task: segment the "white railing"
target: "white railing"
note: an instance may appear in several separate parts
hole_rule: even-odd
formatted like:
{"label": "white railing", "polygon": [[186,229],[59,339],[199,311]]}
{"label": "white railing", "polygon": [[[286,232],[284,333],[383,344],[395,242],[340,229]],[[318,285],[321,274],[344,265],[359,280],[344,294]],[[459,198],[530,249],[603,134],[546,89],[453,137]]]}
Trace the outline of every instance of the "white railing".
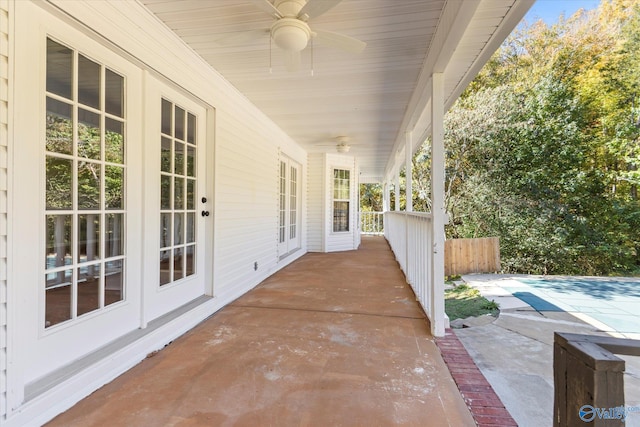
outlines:
{"label": "white railing", "polygon": [[431,330],[434,335],[444,335],[444,330],[448,325],[448,320],[444,312],[444,277],[434,277],[433,266],[435,250],[432,228],[432,213],[397,212],[385,212],[385,227],[384,234],[392,249],[400,266],[406,277],[407,282],[413,289],[417,299],[425,311],[431,323]]}
{"label": "white railing", "polygon": [[384,232],[384,217],[383,212],[370,212],[360,211],[361,229],[361,233],[369,235],[382,235]]}

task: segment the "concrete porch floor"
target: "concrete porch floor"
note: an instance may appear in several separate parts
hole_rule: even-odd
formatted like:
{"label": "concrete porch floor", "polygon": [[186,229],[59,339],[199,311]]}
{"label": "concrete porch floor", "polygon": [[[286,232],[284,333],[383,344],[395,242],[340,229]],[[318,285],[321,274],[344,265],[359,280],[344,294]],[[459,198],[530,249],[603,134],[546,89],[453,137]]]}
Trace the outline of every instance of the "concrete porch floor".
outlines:
{"label": "concrete porch floor", "polygon": [[308,254],[266,280],[254,289],[189,332],[50,422],[49,426],[390,426],[476,426],[429,331],[429,324],[404,278],[386,241],[381,237],[364,237],[359,251],[324,254]]}

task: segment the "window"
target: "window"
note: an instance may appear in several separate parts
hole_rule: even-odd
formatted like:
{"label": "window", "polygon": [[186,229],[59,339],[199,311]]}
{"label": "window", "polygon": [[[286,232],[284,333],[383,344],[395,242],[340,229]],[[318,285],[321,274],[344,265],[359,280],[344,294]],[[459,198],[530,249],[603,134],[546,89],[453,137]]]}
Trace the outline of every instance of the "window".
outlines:
{"label": "window", "polygon": [[348,232],[350,224],[349,223],[350,188],[350,170],[334,169],[333,172],[333,232]]}
{"label": "window", "polygon": [[125,266],[124,235],[125,213],[124,194],[126,173],[125,150],[124,77],[78,52],[47,38],[46,88],[45,187],[45,327],[49,327],[101,309],[125,298],[125,287],[123,273]]}

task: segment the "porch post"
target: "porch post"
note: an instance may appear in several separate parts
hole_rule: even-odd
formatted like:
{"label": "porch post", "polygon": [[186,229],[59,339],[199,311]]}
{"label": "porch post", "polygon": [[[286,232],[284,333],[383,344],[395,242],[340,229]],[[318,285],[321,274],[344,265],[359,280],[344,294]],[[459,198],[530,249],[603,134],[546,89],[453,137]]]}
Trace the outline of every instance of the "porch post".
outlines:
{"label": "porch post", "polygon": [[444,336],[445,330],[444,291],[444,249],[445,235],[444,231],[445,217],[444,199],[445,167],[444,144],[444,78],[443,73],[434,73],[432,77],[432,98],[431,137],[432,141],[431,150],[431,172],[432,226],[433,246],[431,254],[432,260],[431,282],[432,290],[432,297],[429,303],[432,315],[431,324],[431,331],[434,336]]}
{"label": "porch post", "polygon": [[400,170],[398,169],[395,176],[394,190],[395,194],[395,201],[394,210],[396,211],[400,211]]}
{"label": "porch post", "polygon": [[413,212],[412,187],[412,132],[406,132],[405,135],[406,139],[405,148],[405,160],[406,190],[406,212]]}
{"label": "porch post", "polygon": [[388,195],[389,188],[388,183],[387,181],[383,181],[382,186],[383,207],[382,208],[383,212],[385,212],[389,210],[389,193]]}

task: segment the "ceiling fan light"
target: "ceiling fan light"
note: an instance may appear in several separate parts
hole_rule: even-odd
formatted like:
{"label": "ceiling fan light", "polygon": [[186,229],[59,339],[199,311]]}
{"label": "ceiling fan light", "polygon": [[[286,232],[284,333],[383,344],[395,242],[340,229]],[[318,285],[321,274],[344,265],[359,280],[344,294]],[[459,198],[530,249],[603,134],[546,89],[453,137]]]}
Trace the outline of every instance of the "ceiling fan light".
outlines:
{"label": "ceiling fan light", "polygon": [[340,143],[336,145],[336,149],[338,153],[348,153],[350,149],[350,145],[349,145],[346,143]]}
{"label": "ceiling fan light", "polygon": [[276,45],[283,50],[291,52],[298,52],[304,49],[307,45],[311,35],[310,27],[305,23],[296,19],[290,18],[282,18],[274,23],[271,29],[271,35]]}

